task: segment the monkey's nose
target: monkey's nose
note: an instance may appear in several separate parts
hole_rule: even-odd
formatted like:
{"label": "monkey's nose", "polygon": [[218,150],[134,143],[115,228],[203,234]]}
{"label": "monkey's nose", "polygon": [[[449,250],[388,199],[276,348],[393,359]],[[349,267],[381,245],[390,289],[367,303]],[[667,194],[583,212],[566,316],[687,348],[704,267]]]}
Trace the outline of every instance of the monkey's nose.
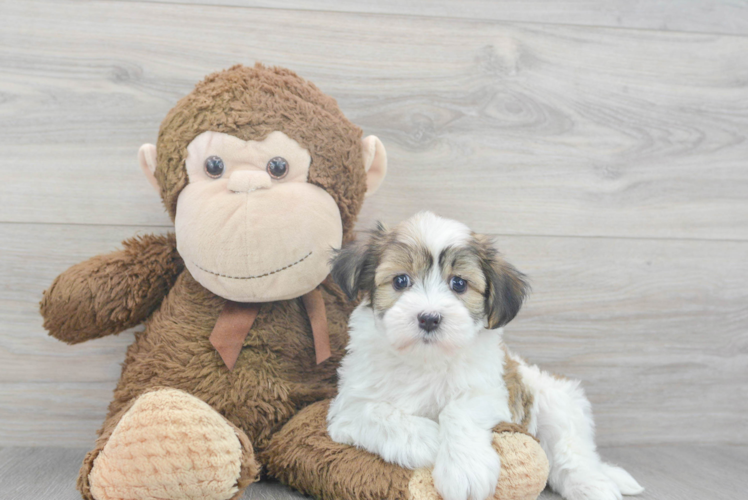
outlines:
{"label": "monkey's nose", "polygon": [[266,189],[271,187],[271,179],[268,173],[264,171],[242,170],[236,170],[231,173],[228,184],[228,189],[236,193],[244,192],[248,193],[260,189]]}
{"label": "monkey's nose", "polygon": [[441,316],[439,314],[431,313],[422,313],[417,316],[419,324],[419,327],[429,333],[437,329],[441,320]]}

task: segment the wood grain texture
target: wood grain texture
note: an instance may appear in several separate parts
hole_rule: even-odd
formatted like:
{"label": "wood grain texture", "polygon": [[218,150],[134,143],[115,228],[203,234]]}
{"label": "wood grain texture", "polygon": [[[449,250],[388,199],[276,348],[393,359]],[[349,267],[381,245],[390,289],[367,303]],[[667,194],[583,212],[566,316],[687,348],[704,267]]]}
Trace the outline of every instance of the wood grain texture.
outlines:
{"label": "wood grain texture", "polygon": [[[606,447],[600,450],[603,458],[626,468],[646,489],[642,495],[635,497],[640,500],[736,500],[744,497],[746,486],[745,471],[748,466],[748,447],[724,445],[701,446],[689,444],[642,447]],[[5,500],[78,500],[80,496],[75,488],[75,477],[87,450],[43,447],[37,448],[10,447],[0,450],[0,496]],[[249,486],[242,500],[299,500],[308,498],[277,483],[259,483]],[[561,500],[560,496],[547,489],[540,495],[539,500]]]}
{"label": "wood grain texture", "polygon": [[743,37],[508,23],[488,21],[111,1],[31,1],[0,3],[0,146],[3,150],[0,221],[142,225],[165,226],[168,220],[135,163],[138,144],[155,140],[157,125],[168,109],[206,73],[240,62],[251,64],[256,60],[291,67],[337,98],[349,118],[383,139],[392,163],[382,191],[368,202],[362,218],[368,225],[375,218],[397,221],[424,207],[465,221],[477,230],[500,234],[527,234],[727,239],[748,240],[748,57],[748,38]]}
{"label": "wood grain texture", "polygon": [[646,29],[662,31],[682,31],[744,35],[748,34],[748,3],[744,0],[650,0],[644,1],[616,0],[410,0],[405,2],[396,0],[372,0],[364,2],[353,0],[285,0],[281,2],[269,0],[144,0],[151,1],[213,5],[293,9],[378,14],[387,14],[455,18],[467,18],[502,21]]}
{"label": "wood grain texture", "polygon": [[[748,292],[746,286],[748,243],[742,242],[503,236],[497,242],[507,259],[529,275],[534,290],[524,310],[506,329],[507,344],[529,360],[551,371],[583,380],[597,419],[598,441],[604,444],[639,444],[683,441],[748,443]],[[0,423],[0,443],[7,445],[87,446],[92,443],[119,375],[119,365],[133,336],[129,333],[68,347],[45,334],[37,309],[42,290],[65,268],[95,254],[115,249],[120,240],[149,228],[0,223],[0,325]]]}

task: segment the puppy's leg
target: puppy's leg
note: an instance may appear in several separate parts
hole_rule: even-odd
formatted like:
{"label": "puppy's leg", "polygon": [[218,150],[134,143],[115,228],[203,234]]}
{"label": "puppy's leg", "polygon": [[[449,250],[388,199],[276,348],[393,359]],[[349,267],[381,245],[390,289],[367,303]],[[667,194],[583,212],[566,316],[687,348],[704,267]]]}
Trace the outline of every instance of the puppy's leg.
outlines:
{"label": "puppy's leg", "polygon": [[380,455],[384,460],[411,469],[433,466],[439,443],[439,425],[431,419],[408,414],[386,402],[360,401],[349,401],[344,405],[338,405],[334,401],[328,419],[328,431],[333,440],[340,443],[357,445],[372,453]]}
{"label": "puppy's leg", "polygon": [[439,417],[441,442],[433,473],[434,484],[437,490],[445,500],[484,500],[492,495],[499,479],[501,464],[499,455],[492,445],[492,429],[498,422],[511,420],[508,411],[502,413],[501,408],[508,408],[504,399],[497,395],[488,394],[480,397],[466,396],[455,400],[446,405]]}
{"label": "puppy's leg", "polygon": [[534,406],[536,434],[549,459],[550,464],[549,485],[567,500],[621,500],[621,494],[639,494],[644,489],[623,469],[603,463],[597,453],[594,438],[594,425],[590,404],[577,381],[556,378],[534,366],[521,365],[520,370],[523,380],[534,393],[535,401]]}

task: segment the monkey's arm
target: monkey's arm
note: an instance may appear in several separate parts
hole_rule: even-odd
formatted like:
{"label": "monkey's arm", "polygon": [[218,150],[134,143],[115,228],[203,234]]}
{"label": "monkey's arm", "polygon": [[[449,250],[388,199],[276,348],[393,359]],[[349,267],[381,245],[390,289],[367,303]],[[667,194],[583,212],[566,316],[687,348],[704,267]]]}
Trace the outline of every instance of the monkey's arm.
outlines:
{"label": "monkey's arm", "polygon": [[161,302],[184,267],[183,261],[177,252],[175,236],[171,233],[167,235],[148,235],[129,239],[123,242],[123,250],[95,257],[73,266],[56,278],[44,295],[40,305],[45,327],[53,337],[70,344],[80,343],[87,340],[121,332],[144,321]]}

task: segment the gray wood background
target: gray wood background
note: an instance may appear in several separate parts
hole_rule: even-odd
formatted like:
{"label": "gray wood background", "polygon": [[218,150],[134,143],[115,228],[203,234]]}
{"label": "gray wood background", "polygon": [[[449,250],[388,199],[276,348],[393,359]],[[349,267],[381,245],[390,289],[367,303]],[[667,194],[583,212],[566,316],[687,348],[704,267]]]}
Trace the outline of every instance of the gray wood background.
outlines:
{"label": "gray wood background", "polygon": [[608,446],[687,442],[748,444],[748,1],[515,0],[356,1],[309,0],[277,1],[201,0],[176,2],[0,0],[0,446],[89,447],[104,414],[132,333],[70,347],[45,335],[37,309],[41,294],[55,276],[74,263],[118,247],[120,240],[139,233],[169,231],[169,220],[136,163],[138,145],[154,141],[162,116],[206,74],[233,64],[258,61],[291,68],[336,98],[350,119],[384,141],[390,157],[390,173],[379,193],[367,201],[359,226],[368,228],[377,218],[393,224],[424,207],[464,221],[477,230],[495,235],[506,257],[531,276],[534,291],[525,309],[506,330],[509,345],[550,370],[583,379],[597,418],[599,442]]}

